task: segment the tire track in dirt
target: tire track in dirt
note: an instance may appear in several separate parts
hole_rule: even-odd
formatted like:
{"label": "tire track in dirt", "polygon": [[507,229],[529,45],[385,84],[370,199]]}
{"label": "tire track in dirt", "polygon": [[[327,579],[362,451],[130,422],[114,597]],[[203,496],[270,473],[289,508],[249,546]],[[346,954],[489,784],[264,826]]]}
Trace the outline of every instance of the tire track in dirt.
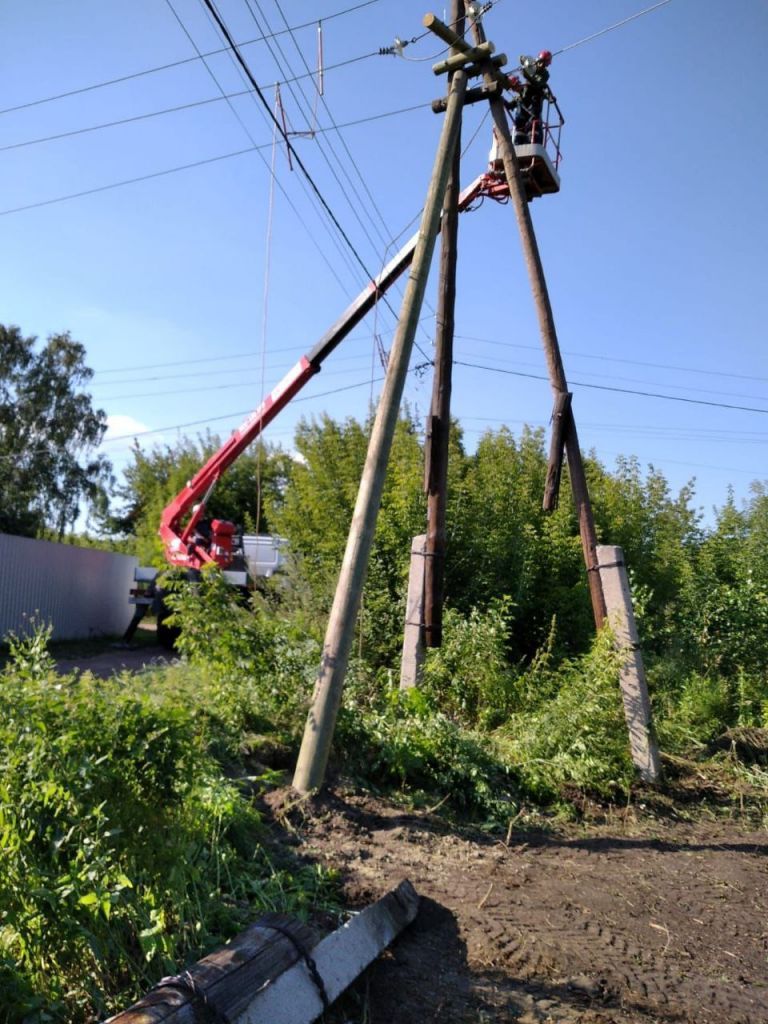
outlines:
{"label": "tire track in dirt", "polygon": [[[662,839],[657,822],[637,826],[638,835],[580,833],[515,835],[509,846],[482,835],[454,834],[434,819],[405,814],[368,797],[327,798],[317,815],[299,825],[307,852],[341,867],[351,895],[374,897],[407,876],[424,896],[449,912],[430,941],[439,945],[441,928],[454,921],[452,968],[441,982],[443,1004],[450,984],[465,988],[452,1013],[440,1010],[440,1021],[491,1020],[598,1022],[695,1022],[699,1024],[766,1024],[768,1020],[768,906],[768,838],[722,827],[665,825]],[[406,935],[399,944],[408,955],[395,974],[399,991],[418,993],[421,1016],[410,1017],[399,999],[397,1024],[435,1019],[424,1015],[430,986],[420,974],[419,944]],[[468,1018],[466,984],[478,1001]],[[379,994],[380,1005],[387,1007],[387,983]]]}

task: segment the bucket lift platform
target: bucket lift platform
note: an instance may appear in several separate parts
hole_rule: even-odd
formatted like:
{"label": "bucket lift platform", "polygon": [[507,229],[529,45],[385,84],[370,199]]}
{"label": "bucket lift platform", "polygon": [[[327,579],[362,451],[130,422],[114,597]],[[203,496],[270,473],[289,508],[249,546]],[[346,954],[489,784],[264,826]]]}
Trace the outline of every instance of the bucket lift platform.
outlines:
{"label": "bucket lift platform", "polygon": [[[553,194],[560,191],[559,165],[561,160],[560,137],[564,119],[556,101],[550,101],[541,122],[534,121],[531,126],[531,141],[514,145],[528,201],[546,194]],[[486,192],[490,197],[501,200],[509,195],[502,161],[498,157],[496,140],[494,136],[489,159],[489,169],[486,176]]]}

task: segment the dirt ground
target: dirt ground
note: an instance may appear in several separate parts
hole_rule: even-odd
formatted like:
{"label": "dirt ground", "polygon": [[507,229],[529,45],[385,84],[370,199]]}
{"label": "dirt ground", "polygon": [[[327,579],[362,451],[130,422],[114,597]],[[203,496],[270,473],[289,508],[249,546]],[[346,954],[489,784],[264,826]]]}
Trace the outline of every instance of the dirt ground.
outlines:
{"label": "dirt ground", "polygon": [[174,660],[174,654],[164,649],[157,643],[154,624],[142,624],[134,642],[128,645],[118,641],[113,642],[105,641],[92,642],[84,641],[79,645],[76,640],[64,645],[55,645],[53,650],[57,671],[62,674],[68,674],[75,671],[84,672],[89,671],[98,677],[106,679],[123,671],[138,672],[155,664],[166,664]]}
{"label": "dirt ground", "polygon": [[[688,821],[635,804],[600,824],[524,828],[513,822],[507,837],[452,826],[435,814],[410,812],[375,797],[339,788],[302,805],[289,790],[277,790],[267,799],[276,843],[313,862],[321,862],[341,872],[347,904],[362,908],[408,877],[422,897],[417,919],[339,1002],[328,1018],[334,1024],[478,1024],[496,1022],[568,1024],[768,1024],[768,833],[751,831],[745,823],[720,819]],[[171,659],[160,647],[142,644],[132,649],[87,650],[56,659],[60,671],[89,670],[102,677]]]}
{"label": "dirt ground", "polygon": [[344,792],[329,793],[307,807],[295,806],[286,790],[270,796],[277,829],[302,855],[340,869],[350,905],[366,906],[407,876],[423,898],[417,920],[355,985],[355,992],[345,997],[338,1019],[369,1024],[468,1024],[478,1022],[571,1022],[575,1024],[647,1024],[654,1022],[757,1024],[768,1020],[768,834],[752,832],[735,822],[660,820],[637,807],[617,814],[611,824],[519,831],[513,825],[507,838],[454,828],[433,815],[408,812],[369,796]]}
{"label": "dirt ground", "polygon": [[61,674],[67,674],[77,670],[81,672],[90,671],[96,676],[105,679],[124,671],[137,672],[154,664],[166,664],[173,660],[173,655],[158,648],[116,648],[110,650],[56,658],[57,671]]}

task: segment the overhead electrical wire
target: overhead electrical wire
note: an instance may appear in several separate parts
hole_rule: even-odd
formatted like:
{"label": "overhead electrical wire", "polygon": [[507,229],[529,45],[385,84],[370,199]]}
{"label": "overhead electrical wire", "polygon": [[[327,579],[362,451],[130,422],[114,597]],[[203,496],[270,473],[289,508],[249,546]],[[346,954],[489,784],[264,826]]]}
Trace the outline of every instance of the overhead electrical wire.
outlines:
{"label": "overhead electrical wire", "polygon": [[[317,148],[346,201],[352,214],[374,250],[377,246],[363,221],[363,214],[367,213],[367,209],[336,151],[330,138],[323,137],[324,145],[320,145],[317,139]],[[289,91],[298,109],[302,109],[302,100],[308,109],[301,110],[307,119],[307,133],[311,138],[313,134],[313,115],[311,104],[306,96],[302,85],[289,85]],[[285,66],[291,70],[281,45],[277,40],[274,47],[265,36],[266,45],[277,67],[282,71]],[[262,25],[254,10],[255,5],[264,24],[271,33],[271,27],[258,0],[244,0],[247,9],[257,27],[263,32]],[[345,176],[353,195],[344,186],[326,151],[326,147]],[[279,50],[279,56],[274,49]]]}
{"label": "overhead electrical wire", "polygon": [[[141,431],[137,431],[129,434],[105,438],[102,444],[112,443],[119,441],[132,440],[137,437],[180,430],[195,426],[202,426],[215,422],[246,416],[254,410],[249,409],[214,417],[209,417],[205,419]],[[363,381],[307,396],[292,398],[292,404],[329,396],[351,390],[369,386],[370,380],[366,379]],[[385,378],[381,377],[376,379],[376,383],[382,382]]]}
{"label": "overhead electrical wire", "polygon": [[[690,404],[763,414],[768,414],[768,408],[751,407],[705,400],[689,398],[682,396],[674,396],[653,392],[622,388],[571,380],[568,386],[581,387],[596,390],[600,390]],[[508,375],[549,382],[549,378],[545,376],[483,365],[464,361],[456,360],[454,364],[466,367]]]}
{"label": "overhead electrical wire", "polygon": [[[0,110],[0,116],[100,89],[198,61],[203,58],[228,52],[229,47],[221,47],[195,56],[168,63],[75,89],[30,101]],[[379,2],[381,0],[363,0],[365,1],[338,12],[322,16],[322,21],[329,21],[346,15]],[[378,51],[373,52],[335,65],[329,66],[327,70],[378,55]],[[316,25],[316,19],[292,27],[293,32]],[[240,46],[246,46],[262,41],[260,38],[241,41]],[[285,34],[289,29],[279,31],[278,35]]]}
{"label": "overhead electrical wire", "polygon": [[[384,230],[385,234],[378,233],[385,246],[384,252],[381,258],[381,266],[385,265],[389,250],[392,245],[391,232],[371,190],[340,129],[335,120],[321,90],[320,99],[323,108],[331,123],[351,165],[358,177],[371,208],[376,214]],[[304,65],[306,72],[310,71],[309,67],[293,31],[289,30],[291,40]],[[347,174],[347,179],[353,189],[362,209],[369,209],[354,185],[351,177]],[[286,27],[288,22],[279,0],[274,1]],[[388,300],[384,298],[384,304],[389,310],[397,323],[398,317]],[[261,12],[260,0],[244,0],[251,11],[251,4],[255,2]],[[423,357],[427,358],[426,354],[419,344],[415,342],[415,347]],[[374,217],[369,216],[371,224],[375,227]],[[332,151],[336,155],[332,145],[329,139],[329,144]],[[377,316],[379,305],[378,300],[376,306]],[[395,287],[400,288],[399,282]]]}
{"label": "overhead electrical wire", "polygon": [[661,1],[622,20],[571,44],[554,51],[552,56],[556,56],[582,45],[619,28],[664,6],[668,5],[673,0],[659,0]]}
{"label": "overhead electrical wire", "polygon": [[[228,98],[218,79],[206,59],[202,57],[202,62],[208,74],[220,92],[244,132],[270,175],[272,175],[273,170],[269,162],[260,150],[247,126]],[[171,0],[166,0],[166,3],[191,44],[197,53],[202,56],[199,48],[182,20],[175,9]],[[310,237],[339,285],[344,292],[345,288],[335,268],[331,262],[325,255],[313,235],[309,232]],[[301,218],[287,191],[280,181],[276,179],[278,187],[300,220]],[[271,111],[267,105],[268,112],[271,116]],[[272,115],[272,120],[277,124],[276,120]]]}
{"label": "overhead electrical wire", "polygon": [[[249,150],[239,150],[149,173],[47,199],[0,210],[1,217],[76,199],[184,171],[222,160],[242,155]],[[31,107],[115,84],[199,60],[204,57],[228,52],[229,46],[200,53],[195,56],[142,71],[0,110],[0,115]],[[11,149],[114,126],[136,120],[184,109],[187,105],[120,120],[9,146],[1,149]],[[560,54],[620,27],[673,1],[662,0],[656,4],[600,31],[556,51]],[[411,107],[346,123],[338,127],[347,127],[425,107],[429,104],[421,104]],[[368,0],[334,15],[324,16],[322,20],[338,17],[380,1]],[[243,95],[239,92],[188,105],[201,105]],[[341,63],[350,63],[377,55],[377,51]],[[294,31],[317,24],[316,20],[294,27]],[[254,38],[239,45],[246,45],[263,40]],[[417,41],[430,33],[425,33],[412,40]],[[267,143],[255,148],[265,148],[271,144]],[[326,66],[326,70],[343,65]],[[284,34],[289,30],[282,30],[278,34]]]}
{"label": "overhead electrical wire", "polygon": [[[371,205],[388,237],[391,233],[381,211],[358,164],[348,146],[333,116],[322,92],[320,92],[320,99],[323,107],[331,123],[331,127],[335,131]],[[288,29],[291,40],[304,65],[306,72],[310,71],[303,53],[293,30]],[[274,0],[285,25],[289,25],[279,0]],[[385,243],[388,238],[384,238]]]}
{"label": "overhead electrical wire", "polygon": [[[562,353],[567,356],[663,370],[670,370],[685,373],[753,381],[768,381],[768,378],[760,377],[753,374],[735,373],[698,367],[643,361],[614,356],[595,355],[564,348]],[[132,373],[143,370],[165,369],[178,369],[178,361],[99,369],[94,371],[95,377],[100,378],[105,374]],[[459,334],[455,334],[455,340],[478,342],[505,348],[541,352],[540,345],[507,342]],[[185,365],[208,363],[220,364],[222,360],[235,359],[245,359],[259,354],[255,350],[242,352],[190,359],[185,359]],[[272,349],[272,354],[283,353],[299,353],[303,348],[298,344]],[[112,381],[104,383],[133,383],[167,379],[164,377],[141,377],[123,381]],[[372,339],[372,334],[367,332],[347,339],[347,341]],[[233,370],[206,371],[206,376],[210,373],[230,373],[239,371]],[[336,355],[334,360],[357,358]],[[378,330],[379,334],[392,333],[392,329]],[[423,322],[432,319],[432,314],[422,317]],[[179,375],[174,372],[174,379]]]}
{"label": "overhead electrical wire", "polygon": [[[570,349],[563,349],[563,353],[572,357],[638,366],[655,369],[668,370],[712,376],[763,382],[768,382],[768,377],[763,377],[752,374],[734,373],[723,370],[711,370],[694,367],[645,361],[598,354],[586,353]],[[518,343],[465,335],[455,334],[456,340],[468,341],[508,348],[522,349],[541,352],[541,345]]]}
{"label": "overhead electrical wire", "polygon": [[[317,249],[322,254],[325,262],[342,291],[346,292],[347,288],[342,281],[336,267],[323,252],[314,234],[308,227],[291,200],[288,192],[281,182],[277,179],[278,186]],[[349,270],[354,274],[354,268],[347,251],[341,244],[336,234],[328,230],[325,222],[320,220],[342,263],[346,263]],[[231,48],[228,47],[225,51],[246,86],[245,94],[255,101],[252,87],[238,62],[234,60]],[[257,109],[270,130],[274,133],[277,120],[267,105],[261,106],[257,103]],[[265,147],[258,146],[240,116],[228,102],[236,118],[254,144],[254,149],[260,150]],[[315,202],[305,180],[299,177],[300,184],[311,205]],[[216,33],[220,31],[207,6],[200,0],[207,18],[211,21]],[[220,92],[225,95],[224,91],[207,62],[202,60],[209,74],[215,81]],[[259,156],[271,175],[275,173],[274,168],[260,151]],[[185,28],[185,31],[197,52],[201,51]],[[264,108],[270,116],[265,116]],[[171,0],[165,0],[170,5]]]}
{"label": "overhead electrical wire", "polygon": [[[272,143],[262,143],[240,150],[232,151],[196,161],[179,165],[142,175],[43,200],[11,208],[0,210],[0,216],[7,215],[63,202],[89,195],[181,172],[212,163],[270,148]],[[156,114],[147,114],[44,138],[38,139],[16,145],[0,147],[0,151],[50,141],[104,128],[107,128],[154,116]],[[340,128],[350,127],[427,108],[430,104],[419,104],[414,106],[370,116],[341,124]],[[161,114],[221,101],[225,99],[245,95],[245,91],[228,94],[156,113]],[[328,132],[334,130],[330,128],[318,128],[316,132]]]}
{"label": "overhead electrical wire", "polygon": [[[675,390],[689,391],[702,394],[715,395],[727,398],[737,398],[768,403],[768,397],[760,395],[728,392],[722,389],[702,388],[696,387],[686,384],[677,384],[666,382],[660,384],[655,381],[617,375],[613,373],[608,374],[591,371],[586,371],[592,376],[598,378],[607,378],[614,381],[652,386],[666,387]],[[510,360],[487,355],[483,358],[490,359],[495,363],[501,363],[518,366],[532,366],[541,364],[514,359]]]}
{"label": "overhead electrical wire", "polygon": [[[248,64],[235,43],[213,0],[200,0],[210,13],[221,33],[229,44],[233,54],[253,89],[268,117],[276,127],[290,153],[326,212],[358,264],[362,268],[367,281],[374,281],[375,277],[370,271],[336,216],[300,157],[288,134],[269,106],[262,90],[255,78]],[[397,315],[384,295],[382,300],[397,320]],[[424,358],[428,357],[416,342],[417,348]]]}
{"label": "overhead electrical wire", "polygon": [[252,73],[212,0],[201,0],[211,13],[221,32],[227,42],[271,120],[275,125],[305,178],[329,217],[369,280],[374,280],[360,255],[311,175],[282,126],[272,112],[261,88]]}

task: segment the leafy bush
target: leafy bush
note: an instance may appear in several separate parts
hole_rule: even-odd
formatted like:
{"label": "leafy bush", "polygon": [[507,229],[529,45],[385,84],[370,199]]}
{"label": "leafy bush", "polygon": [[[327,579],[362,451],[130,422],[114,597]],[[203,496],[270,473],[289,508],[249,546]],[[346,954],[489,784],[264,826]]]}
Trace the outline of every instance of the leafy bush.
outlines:
{"label": "leafy bush", "polygon": [[39,653],[40,637],[27,643],[28,661],[18,643],[0,682],[0,976],[3,982],[3,1019],[10,1022],[79,1021],[100,1017],[133,999],[159,977],[238,930],[263,909],[300,909],[306,902],[328,890],[328,877],[311,870],[293,880],[273,870],[259,844],[260,821],[251,799],[257,780],[230,781],[212,755],[210,721],[196,712],[209,700],[201,674],[178,668],[166,674],[101,681],[90,677],[55,677]]}
{"label": "leafy bush", "polygon": [[616,649],[610,629],[605,629],[600,632],[590,652],[581,658],[562,664],[558,672],[559,690],[551,699],[541,702],[536,709],[513,714],[497,735],[504,754],[520,775],[521,782],[535,797],[550,798],[558,795],[564,785],[572,784],[597,794],[611,796],[627,788],[633,777],[624,718],[618,683],[622,654]]}
{"label": "leafy bush", "polygon": [[482,736],[463,730],[443,714],[434,711],[420,690],[405,692],[392,691],[377,707],[361,714],[359,708],[349,704],[342,709],[337,730],[336,745],[347,769],[374,784],[394,785],[416,797],[420,795],[442,798],[439,802],[484,817],[506,822],[516,809],[516,779]]}
{"label": "leafy bush", "polygon": [[259,605],[257,597],[247,602],[225,579],[215,566],[204,570],[200,582],[192,585],[186,580],[172,581],[167,601],[175,614],[167,621],[182,627],[176,648],[206,677],[209,696],[214,697],[207,710],[224,721],[229,733],[279,728],[293,729],[306,704],[319,660],[320,647],[313,639]]}
{"label": "leafy bush", "polygon": [[512,613],[512,601],[508,596],[491,603],[485,612],[474,607],[466,618],[454,609],[449,609],[444,616],[444,637],[442,647],[428,651],[424,671],[423,688],[435,708],[466,726],[493,726],[506,718],[512,708],[515,695],[515,675],[509,663],[507,649]]}

